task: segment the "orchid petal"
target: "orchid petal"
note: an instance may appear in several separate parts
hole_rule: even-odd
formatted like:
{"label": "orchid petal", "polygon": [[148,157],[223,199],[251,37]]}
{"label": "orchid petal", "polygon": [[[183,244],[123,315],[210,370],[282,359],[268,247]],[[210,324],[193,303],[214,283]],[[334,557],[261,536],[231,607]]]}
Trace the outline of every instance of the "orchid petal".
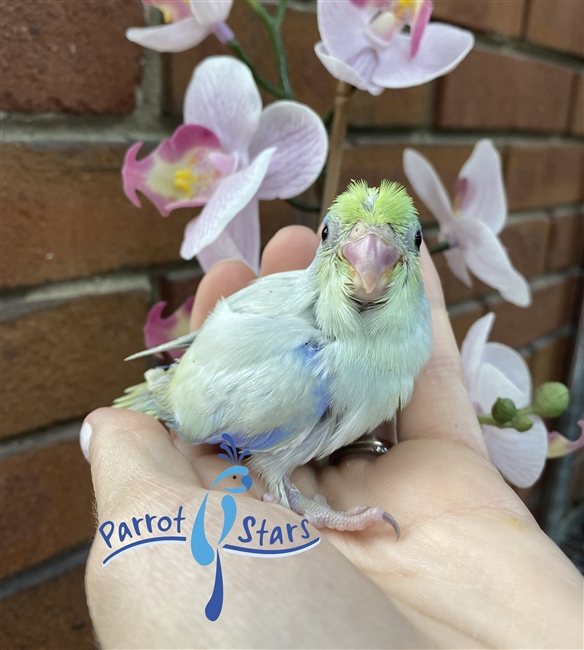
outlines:
{"label": "orchid petal", "polygon": [[240,212],[244,209],[256,194],[265,176],[275,149],[271,148],[260,153],[249,166],[230,176],[226,177],[201,212],[199,216],[187,224],[180,253],[184,259],[190,259],[214,242],[225,229],[228,223]]}
{"label": "orchid petal", "polygon": [[[374,10],[365,10],[348,1],[334,2],[327,0],[318,0],[317,5],[317,15],[319,31],[324,45],[325,55],[345,62],[371,44],[367,37],[367,25],[370,17],[374,14]],[[323,60],[323,63],[335,77],[339,78],[333,73]],[[318,51],[317,56],[321,58]]]}
{"label": "orchid petal", "polygon": [[420,43],[425,30],[429,22],[433,8],[431,0],[421,0],[420,5],[415,14],[414,20],[411,26],[411,57],[415,57],[419,49]]}
{"label": "orchid petal", "polygon": [[255,273],[259,274],[260,234],[259,209],[258,200],[254,199],[228,223],[225,229],[216,240],[197,254],[197,258],[204,271],[208,271],[215,263],[227,259],[233,259],[241,261],[248,265]]}
{"label": "orchid petal", "polygon": [[467,286],[472,288],[472,280],[467,267],[463,252],[461,249],[455,246],[451,249],[444,251],[444,255],[448,265],[453,274]]}
{"label": "orchid petal", "polygon": [[[481,413],[490,413],[493,406],[498,398],[504,398],[511,399],[518,408],[524,408],[530,403],[530,393],[526,394],[517,386],[513,382],[501,369],[484,361],[485,351],[481,365],[474,393],[472,397],[474,404],[478,406]],[[487,348],[493,344],[487,344]]]}
{"label": "orchid petal", "polygon": [[459,180],[465,179],[465,192],[458,207],[463,218],[469,218],[483,222],[493,233],[498,234],[504,226],[507,215],[507,207],[500,154],[495,148],[491,140],[483,139],[476,144],[471,155],[462,168],[459,176]]}
{"label": "orchid petal", "polygon": [[191,0],[187,3],[190,5],[190,10],[199,23],[199,24],[213,26],[218,23],[225,21],[228,17],[232,7],[233,0],[208,0],[204,1],[198,0]]}
{"label": "orchid petal", "polygon": [[328,141],[325,127],[319,116],[311,109],[301,104],[290,101],[279,101],[270,105],[263,111],[257,131],[250,145],[250,156],[255,157],[257,153],[269,147],[276,148],[267,173],[258,192],[258,198],[268,200],[279,198],[285,199],[296,195],[308,188],[316,180],[325,162],[328,148]]}
{"label": "orchid petal", "polygon": [[[484,350],[483,357],[483,363],[491,365],[499,370],[517,389],[521,397],[514,400],[517,407],[522,408],[528,406],[531,400],[532,390],[532,384],[530,371],[524,358],[515,350],[501,343],[487,343]],[[507,397],[507,395],[498,395],[501,397]]]}
{"label": "orchid petal", "polygon": [[506,376],[503,372],[490,364],[483,361],[480,369],[475,393],[473,396],[473,403],[477,406],[480,413],[490,413],[493,406],[499,397],[511,399],[520,409],[526,405],[523,394]]}
{"label": "orchid petal", "polygon": [[453,214],[449,198],[440,178],[432,164],[422,155],[413,149],[406,148],[403,155],[403,163],[405,174],[414,190],[427,207],[434,215],[440,224],[447,232],[451,231],[456,220]]}
{"label": "orchid petal", "polygon": [[575,440],[570,440],[557,432],[550,432],[548,435],[548,443],[547,458],[558,458],[572,453],[580,449],[584,448],[584,420],[580,420],[577,424],[581,427],[581,432],[579,438]]}
{"label": "orchid petal", "polygon": [[495,319],[495,314],[489,313],[479,319],[470,327],[462,344],[461,349],[461,354],[462,364],[472,400],[476,390],[476,386],[478,378],[484,350]]}
{"label": "orchid petal", "polygon": [[179,21],[161,26],[138,28],[131,28],[126,31],[126,36],[129,40],[147,48],[160,52],[180,52],[191,48],[202,42],[212,31],[212,26],[202,25],[192,16]]}
{"label": "orchid petal", "polygon": [[474,37],[471,32],[448,25],[437,23],[430,23],[426,28],[416,56],[411,57],[411,37],[404,34],[396,34],[388,48],[378,48],[380,63],[372,78],[372,82],[387,88],[404,88],[420,85],[446,74],[455,68],[465,57],[472,48],[474,43]]}
{"label": "orchid petal", "polygon": [[337,79],[345,82],[361,90],[367,91],[371,94],[376,96],[381,94],[384,89],[364,78],[354,69],[346,63],[330,54],[323,43],[320,42],[315,45],[315,53],[321,62],[332,76]]}
{"label": "orchid petal", "polygon": [[[137,143],[128,150],[122,171],[125,193],[136,206],[140,207],[140,202],[136,194],[137,189],[144,193],[154,204],[162,215],[166,216],[175,208],[201,205],[206,203],[222,175],[213,166],[209,159],[210,152],[215,151],[221,146],[214,134],[205,128],[195,125],[183,125],[177,129],[171,138],[163,140],[153,152],[138,162],[136,156],[143,143]],[[177,174],[188,177],[188,181],[182,181],[183,189],[177,179]]]}
{"label": "orchid petal", "polygon": [[491,461],[508,481],[520,488],[527,488],[534,484],[541,475],[545,462],[548,443],[547,431],[540,418],[532,417],[534,423],[532,428],[526,432],[519,432],[510,428],[500,429],[496,427],[482,425],[485,441]]}
{"label": "orchid petal", "polygon": [[248,148],[253,136],[258,128],[262,107],[259,91],[247,66],[234,58],[226,56],[213,56],[204,60],[195,70],[186,92],[184,106],[185,123],[203,125],[217,135],[226,151],[238,153],[242,158],[242,165],[247,164]]}
{"label": "orchid petal", "polygon": [[504,299],[519,306],[528,306],[531,302],[531,296],[529,286],[524,277],[514,269],[501,243],[495,234],[483,223],[475,220],[461,219],[458,223],[458,243],[462,247],[467,265],[471,272],[482,281],[498,290]]}
{"label": "orchid petal", "polygon": [[[194,300],[194,296],[190,296],[172,315],[166,318],[162,318],[162,312],[166,306],[166,302],[158,302],[149,311],[144,328],[144,333],[146,348],[150,349],[174,340],[189,333],[190,329],[190,317]],[[170,356],[174,359],[179,358],[186,351],[183,349],[179,349],[169,351]],[[157,355],[160,358],[164,357],[161,353]]]}
{"label": "orchid petal", "polygon": [[189,4],[183,0],[143,0],[143,4],[153,6],[160,10],[163,14],[165,22],[177,22],[191,16],[191,10]]}

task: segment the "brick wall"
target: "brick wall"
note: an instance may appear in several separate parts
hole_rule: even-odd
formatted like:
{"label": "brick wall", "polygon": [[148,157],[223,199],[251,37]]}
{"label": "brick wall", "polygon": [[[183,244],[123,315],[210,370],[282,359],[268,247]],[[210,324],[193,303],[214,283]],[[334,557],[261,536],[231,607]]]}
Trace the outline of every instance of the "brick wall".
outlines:
{"label": "brick wall", "polygon": [[[139,211],[124,196],[119,172],[126,148],[138,139],[154,145],[180,122],[183,93],[193,68],[204,56],[225,51],[212,37],[192,51],[164,56],[144,51],[124,39],[125,28],[145,24],[139,0],[28,1],[5,0],[2,11],[1,102],[4,141],[2,159],[2,427],[1,434],[3,623],[1,645],[5,648],[93,648],[90,624],[83,600],[83,565],[92,533],[90,473],[76,443],[80,422],[89,410],[105,404],[142,376],[144,362],[121,363],[125,356],[141,348],[141,328],[149,305],[163,297],[173,309],[195,290],[200,274],[195,264],[180,261],[178,252],[184,226],[192,214],[184,209],[163,220],[147,202]],[[584,170],[584,4],[577,0],[436,0],[435,18],[473,29],[477,35],[477,47],[451,75],[419,88],[385,92],[379,99],[360,92],[353,95],[343,167],[343,181],[362,177],[375,185],[383,177],[405,182],[400,160],[405,146],[415,146],[434,163],[449,188],[478,138],[490,136],[502,152],[511,217],[502,238],[516,267],[531,283],[534,304],[526,310],[512,306],[479,281],[469,290],[451,275],[442,258],[436,257],[458,341],[475,319],[492,309],[498,315],[492,338],[518,348],[529,362],[536,385],[547,380],[567,380],[582,295]],[[335,83],[314,56],[313,45],[319,40],[313,6],[307,2],[288,11],[283,31],[290,54],[292,81],[298,98],[324,115],[331,106]],[[272,52],[261,25],[243,1],[236,2],[228,24],[268,77],[273,77]],[[285,202],[262,203],[263,242],[280,227],[304,218]],[[428,239],[436,236],[436,224],[428,211],[419,204]],[[538,491],[526,495],[537,511]],[[147,21],[157,20],[154,10],[147,12]]]}

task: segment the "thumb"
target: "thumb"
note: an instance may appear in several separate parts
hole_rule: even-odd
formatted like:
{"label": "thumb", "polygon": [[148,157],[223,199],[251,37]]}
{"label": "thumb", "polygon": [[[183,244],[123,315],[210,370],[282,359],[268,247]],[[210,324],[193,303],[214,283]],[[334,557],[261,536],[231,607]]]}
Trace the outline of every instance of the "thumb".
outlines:
{"label": "thumb", "polygon": [[174,484],[200,485],[199,481],[189,462],[173,444],[167,431],[157,420],[145,414],[123,409],[101,408],[87,415],[80,432],[80,444],[84,454],[91,464],[92,478],[99,514],[110,511],[116,503],[136,499],[158,486],[163,489]]}

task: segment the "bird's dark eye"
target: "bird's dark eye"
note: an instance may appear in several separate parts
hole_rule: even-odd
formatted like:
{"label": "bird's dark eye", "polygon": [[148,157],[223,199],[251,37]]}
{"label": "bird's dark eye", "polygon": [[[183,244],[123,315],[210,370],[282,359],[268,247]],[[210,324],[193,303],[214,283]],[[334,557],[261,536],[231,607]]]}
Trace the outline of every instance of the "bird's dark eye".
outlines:
{"label": "bird's dark eye", "polygon": [[233,475],[233,479],[236,479],[237,478],[236,475]]}
{"label": "bird's dark eye", "polygon": [[328,225],[325,225],[321,233],[322,241],[324,241],[327,239],[328,235]]}
{"label": "bird's dark eye", "polygon": [[419,228],[416,233],[414,242],[417,249],[418,250],[420,249],[422,241],[422,232]]}

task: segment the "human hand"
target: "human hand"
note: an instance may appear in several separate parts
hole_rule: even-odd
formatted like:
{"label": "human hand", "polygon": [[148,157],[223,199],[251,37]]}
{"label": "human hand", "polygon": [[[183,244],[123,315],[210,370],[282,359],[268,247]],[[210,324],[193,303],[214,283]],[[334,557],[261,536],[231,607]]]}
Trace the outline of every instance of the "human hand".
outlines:
{"label": "human hand", "polygon": [[[212,573],[194,562],[187,547],[153,546],[120,556],[114,565],[100,566],[107,549],[97,536],[88,565],[87,583],[90,612],[103,647],[301,647],[422,647],[427,643],[442,647],[581,647],[581,578],[572,565],[538,527],[526,508],[488,461],[482,435],[466,391],[459,358],[433,263],[424,249],[424,278],[432,309],[435,351],[417,383],[411,403],[399,416],[397,445],[379,459],[347,458],[337,467],[299,467],[292,479],[304,494],[322,493],[336,509],[346,509],[360,502],[380,507],[394,515],[402,527],[402,537],[396,545],[390,527],[376,526],[356,533],[321,530],[322,543],[310,552],[273,562],[248,557],[225,558],[224,573],[231,582],[222,617],[212,624],[202,614],[212,586]],[[93,429],[90,449],[99,520],[126,520],[143,511],[175,512],[179,504],[191,504],[194,512],[223,465],[213,447],[188,445],[146,415],[103,409],[87,417]],[[296,227],[282,230],[269,244],[263,256],[262,274],[306,266],[311,261],[319,239],[307,229]],[[232,294],[253,279],[252,272],[240,263],[226,262],[213,268],[202,280],[193,311],[193,327],[199,327],[220,296]],[[256,477],[250,497],[241,497],[241,511],[280,525],[300,519],[288,510],[258,501],[263,488]]]}

